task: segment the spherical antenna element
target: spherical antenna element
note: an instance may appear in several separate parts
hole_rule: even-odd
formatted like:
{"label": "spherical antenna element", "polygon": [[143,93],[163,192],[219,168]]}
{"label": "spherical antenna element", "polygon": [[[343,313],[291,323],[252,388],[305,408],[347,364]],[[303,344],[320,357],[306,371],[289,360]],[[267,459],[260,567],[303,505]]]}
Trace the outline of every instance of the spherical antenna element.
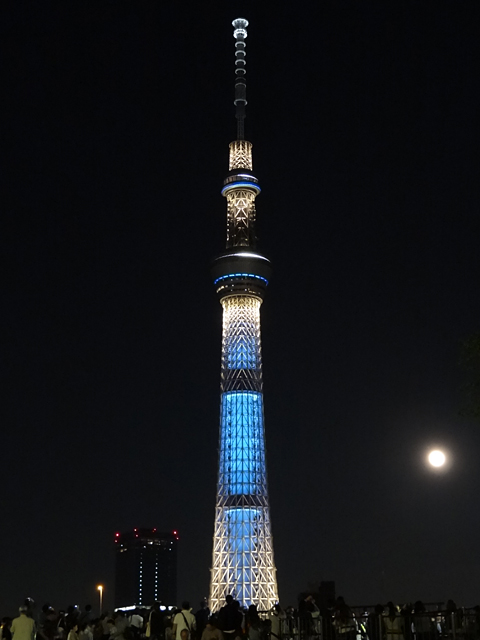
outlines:
{"label": "spherical antenna element", "polygon": [[[238,18],[232,21],[232,26],[236,29],[241,29],[245,30],[248,26],[249,24],[248,20],[247,20],[243,18]],[[234,37],[236,37],[235,34],[234,32]]]}

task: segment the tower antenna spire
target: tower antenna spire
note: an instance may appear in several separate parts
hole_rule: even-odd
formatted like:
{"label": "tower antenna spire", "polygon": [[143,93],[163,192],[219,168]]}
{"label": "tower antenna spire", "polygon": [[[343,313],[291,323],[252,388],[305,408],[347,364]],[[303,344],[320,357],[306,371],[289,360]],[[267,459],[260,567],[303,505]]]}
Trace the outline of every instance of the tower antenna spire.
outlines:
{"label": "tower antenna spire", "polygon": [[246,44],[248,21],[243,18],[236,18],[232,23],[234,28],[235,48],[235,98],[234,103],[236,108],[237,130],[237,140],[244,140],[244,122],[246,115],[246,108],[247,103],[246,96]]}

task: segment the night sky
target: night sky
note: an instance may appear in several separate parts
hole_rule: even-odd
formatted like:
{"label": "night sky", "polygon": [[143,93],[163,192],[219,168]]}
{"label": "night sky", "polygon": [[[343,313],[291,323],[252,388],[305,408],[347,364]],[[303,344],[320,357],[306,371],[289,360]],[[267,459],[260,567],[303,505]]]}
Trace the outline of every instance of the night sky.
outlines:
{"label": "night sky", "polygon": [[[262,310],[266,426],[271,514],[281,603],[290,605],[311,581],[334,580],[349,604],[451,598],[468,606],[480,602],[479,423],[462,416],[461,341],[479,330],[479,136],[478,31],[472,3],[364,2],[283,3],[269,4],[128,2],[14,2],[0,22],[9,75],[3,87],[1,256],[2,484],[0,614],[13,613],[26,595],[58,607],[97,602],[96,583],[104,583],[106,604],[113,605],[114,532],[147,526],[179,531],[179,599],[189,598],[195,606],[208,591],[216,485],[221,333],[221,311],[209,273],[210,261],[225,246],[226,202],[219,192],[228,169],[228,143],[235,138],[233,97],[234,49],[231,20],[240,15],[248,19],[246,137],[254,143],[254,168],[263,190],[257,201],[259,247],[273,261],[274,273]],[[452,467],[441,475],[425,469],[424,456],[432,444],[449,450]]]}

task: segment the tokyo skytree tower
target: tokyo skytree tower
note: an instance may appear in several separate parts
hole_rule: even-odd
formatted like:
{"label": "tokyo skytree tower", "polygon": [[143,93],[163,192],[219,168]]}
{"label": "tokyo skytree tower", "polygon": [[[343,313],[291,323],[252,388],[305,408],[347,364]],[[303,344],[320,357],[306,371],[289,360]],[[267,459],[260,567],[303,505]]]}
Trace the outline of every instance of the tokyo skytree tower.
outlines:
{"label": "tokyo skytree tower", "polygon": [[212,611],[218,610],[224,603],[226,595],[230,594],[243,605],[255,604],[261,610],[270,609],[278,600],[267,486],[260,323],[260,309],[271,272],[270,261],[256,250],[255,219],[255,198],[260,192],[258,181],[252,172],[252,144],[244,139],[244,125],[246,101],[246,42],[248,21],[240,18],[233,21],[235,44],[235,104],[237,124],[237,139],[229,144],[229,170],[222,192],[227,201],[227,235],[226,250],[214,261],[212,272],[217,293],[223,309],[219,464],[209,604]]}

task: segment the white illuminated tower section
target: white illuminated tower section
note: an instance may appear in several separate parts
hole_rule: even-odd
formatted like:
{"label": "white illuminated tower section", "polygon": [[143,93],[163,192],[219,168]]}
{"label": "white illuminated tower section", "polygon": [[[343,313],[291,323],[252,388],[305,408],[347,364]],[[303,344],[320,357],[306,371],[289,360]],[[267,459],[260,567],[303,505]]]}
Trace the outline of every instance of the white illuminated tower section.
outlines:
{"label": "white illuminated tower section", "polygon": [[244,125],[246,101],[246,42],[248,21],[236,18],[233,22],[235,43],[235,100],[237,124],[237,139],[230,144],[229,171],[222,192],[227,201],[227,249],[215,260],[212,271],[217,292],[223,308],[219,465],[210,592],[210,609],[216,611],[224,604],[226,595],[230,594],[243,605],[255,604],[261,610],[270,609],[278,600],[267,487],[260,324],[260,308],[271,271],[270,261],[256,250],[255,221],[255,198],[260,192],[257,178],[252,173],[252,144],[244,139]]}

